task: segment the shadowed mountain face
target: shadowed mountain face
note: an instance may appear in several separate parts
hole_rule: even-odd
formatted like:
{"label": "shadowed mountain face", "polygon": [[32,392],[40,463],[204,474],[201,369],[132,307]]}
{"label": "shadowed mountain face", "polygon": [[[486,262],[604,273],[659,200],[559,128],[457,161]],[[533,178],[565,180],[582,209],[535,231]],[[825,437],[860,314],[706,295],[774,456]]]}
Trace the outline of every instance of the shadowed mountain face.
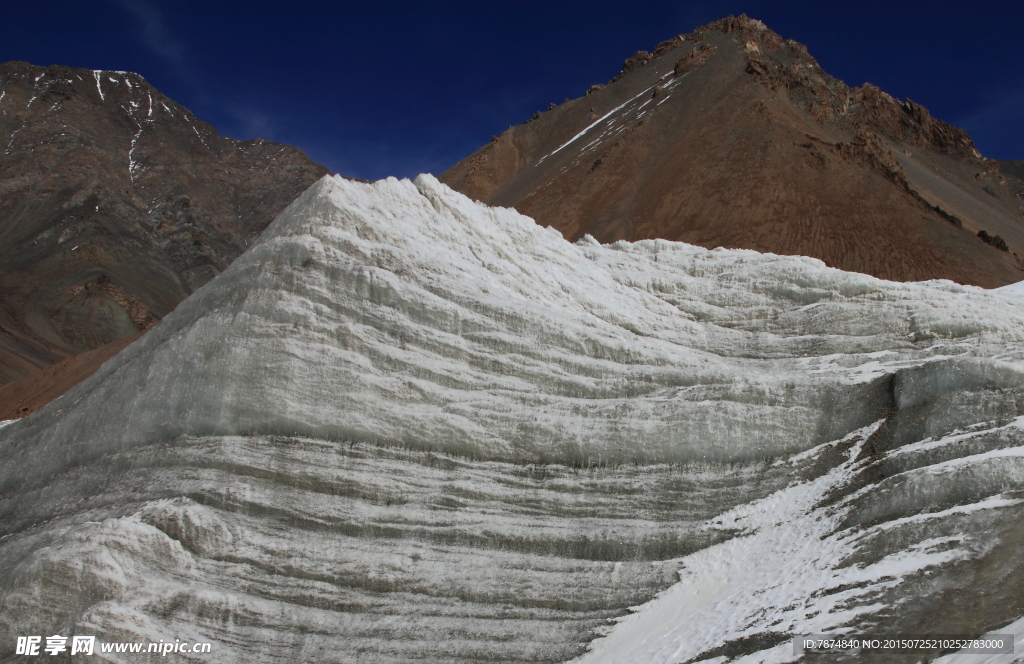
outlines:
{"label": "shadowed mountain face", "polygon": [[619,77],[507,131],[442,175],[440,179],[459,191],[489,204],[513,207],[575,240],[589,233],[601,242],[662,238],[711,247],[721,246],[816,257],[835,267],[902,281],[942,278],[991,288],[1024,279],[1024,269],[1015,254],[1024,255],[1024,177],[1017,162],[997,162],[981,157],[966,132],[931,117],[926,109],[910,101],[900,102],[870,84],[853,89],[824,72],[801,44],[783,39],[759,21],[731,17],[659,44],[652,54],[641,52],[627,60]]}
{"label": "shadowed mountain face", "polygon": [[244,143],[223,137],[135,74],[8,62],[0,66],[0,286],[0,383],[20,378],[65,357],[121,340],[149,327],[236,258],[286,205],[327,171],[295,148],[259,140]]}

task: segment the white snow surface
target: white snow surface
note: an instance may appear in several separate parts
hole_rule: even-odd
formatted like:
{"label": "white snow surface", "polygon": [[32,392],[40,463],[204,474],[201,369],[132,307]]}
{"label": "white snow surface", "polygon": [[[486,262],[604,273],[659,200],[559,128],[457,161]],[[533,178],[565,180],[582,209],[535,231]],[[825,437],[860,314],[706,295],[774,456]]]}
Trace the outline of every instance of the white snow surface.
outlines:
{"label": "white snow surface", "polygon": [[574,245],[516,212],[475,203],[425,176],[366,184],[326,176],[283,212],[249,251],[88,380],[45,408],[0,430],[0,650],[20,635],[65,630],[117,641],[169,638],[215,641],[221,661],[566,661],[594,662],[793,661],[792,635],[872,629],[909,633],[995,632],[1021,617],[1012,608],[1024,588],[1024,462],[1024,303],[1012,295],[945,282],[895,283],[832,269],[817,260],[649,241],[602,246],[588,237]]}
{"label": "white snow surface", "polygon": [[995,289],[994,290],[998,292],[1024,297],[1024,281],[1021,281]]}

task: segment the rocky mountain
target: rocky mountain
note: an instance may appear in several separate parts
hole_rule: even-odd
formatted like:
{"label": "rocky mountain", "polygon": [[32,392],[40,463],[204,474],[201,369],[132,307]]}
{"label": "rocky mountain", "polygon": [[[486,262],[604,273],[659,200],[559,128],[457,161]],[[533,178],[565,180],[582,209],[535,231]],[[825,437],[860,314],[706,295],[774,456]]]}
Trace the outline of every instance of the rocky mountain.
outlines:
{"label": "rocky mountain", "polygon": [[992,288],[1024,279],[1024,195],[1024,177],[1019,166],[982,158],[965,131],[948,125],[911,100],[899,101],[869,83],[853,88],[827,74],[801,44],[781,37],[760,22],[743,16],[730,17],[659,44],[652,53],[637,52],[609,84],[593,86],[584,96],[540,112],[524,124],[511,128],[443,174],[440,180],[477,200],[513,207],[575,240],[589,234],[601,242],[662,238],[710,247],[723,246],[816,257],[835,267],[903,281],[943,278]]}
{"label": "rocky mountain", "polygon": [[221,135],[134,73],[34,66],[23,62],[0,63],[0,305],[0,383],[28,376],[58,360],[127,338],[151,326],[197,288],[225,269],[286,205],[327,171],[295,148],[260,140],[240,142]]}
{"label": "rocky mountain", "polygon": [[[1024,298],[943,281],[901,284],[826,267],[820,260],[651,240],[600,245],[590,237],[574,244],[510,209],[485,207],[423,176],[365,184],[327,176],[290,205],[245,254],[92,376],[43,409],[0,431],[0,661],[14,661],[17,635],[91,635],[109,643],[209,642],[216,662],[561,662],[661,664],[794,661],[793,636],[819,633],[980,635],[996,629],[1024,647]],[[913,664],[948,651],[884,653],[877,661]],[[862,662],[861,654],[816,653],[805,662]],[[958,660],[1006,664],[1013,658],[994,654]]]}

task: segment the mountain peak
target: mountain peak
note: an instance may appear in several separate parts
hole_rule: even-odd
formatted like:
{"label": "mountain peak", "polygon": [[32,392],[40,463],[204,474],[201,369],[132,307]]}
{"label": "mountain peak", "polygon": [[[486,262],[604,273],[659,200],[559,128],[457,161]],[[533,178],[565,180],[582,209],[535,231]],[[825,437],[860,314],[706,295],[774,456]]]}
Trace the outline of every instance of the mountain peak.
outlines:
{"label": "mountain peak", "polygon": [[[761,22],[743,15],[726,17],[629,57],[615,79],[509,130],[443,174],[440,179],[461,192],[491,204],[513,206],[574,240],[588,233],[603,242],[655,238],[817,257],[830,265],[895,280],[945,279],[984,286],[997,286],[1024,279],[1024,267],[1015,252],[1024,253],[1024,206],[1015,191],[1024,184],[979,154],[967,133],[935,117],[910,99],[900,102],[870,83],[853,88],[824,71],[803,44],[780,36]],[[982,231],[1006,239],[1006,252],[983,241]]]}
{"label": "mountain peak", "polygon": [[760,21],[742,14],[717,20],[686,34],[659,43],[652,53],[639,51],[625,61],[621,72],[613,81],[689,43],[696,46],[676,63],[675,74],[688,73],[708,60],[716,48],[708,37],[716,34],[729,35],[732,42],[741,47],[745,60],[744,70],[760,83],[772,90],[787,89],[806,110],[822,122],[836,122],[849,129],[876,128],[891,138],[912,143],[919,146],[968,157],[982,157],[965,131],[932,117],[926,108],[907,99],[901,102],[871,83],[851,87],[826,73],[804,45],[792,39],[785,39]]}

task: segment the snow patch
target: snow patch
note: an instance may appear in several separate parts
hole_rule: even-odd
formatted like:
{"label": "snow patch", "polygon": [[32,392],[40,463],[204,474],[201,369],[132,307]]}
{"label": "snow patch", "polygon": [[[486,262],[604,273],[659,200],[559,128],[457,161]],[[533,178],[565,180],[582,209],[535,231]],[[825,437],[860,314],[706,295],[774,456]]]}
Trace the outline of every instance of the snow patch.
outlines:
{"label": "snow patch", "polygon": [[102,72],[94,69],[93,74],[96,82],[96,86],[100,97],[102,102],[106,100],[102,90],[101,81],[101,76]]}

